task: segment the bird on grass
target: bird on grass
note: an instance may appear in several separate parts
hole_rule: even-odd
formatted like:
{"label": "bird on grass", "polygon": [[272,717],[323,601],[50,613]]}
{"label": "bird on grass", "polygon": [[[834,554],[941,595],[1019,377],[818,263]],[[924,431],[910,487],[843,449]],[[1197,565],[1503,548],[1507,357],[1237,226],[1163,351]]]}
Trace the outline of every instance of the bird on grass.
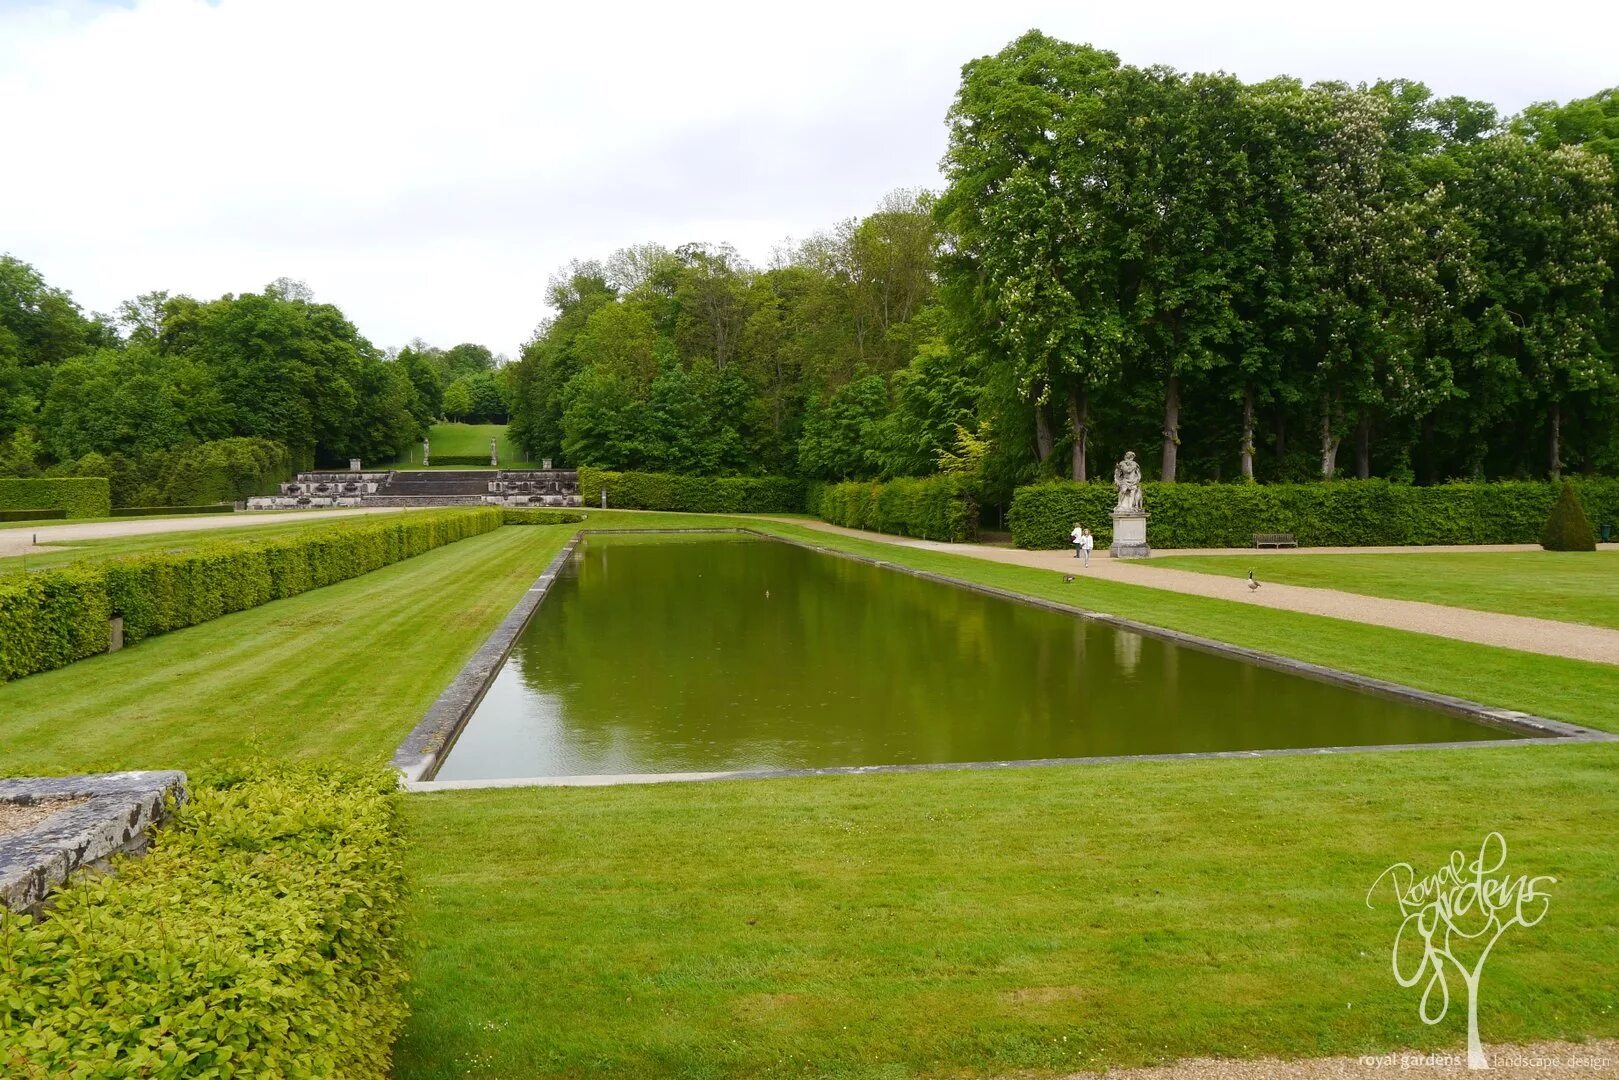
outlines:
{"label": "bird on grass", "polygon": [[1075,579],[1075,575],[1065,575],[1064,580],[1065,583],[1072,583]]}
{"label": "bird on grass", "polygon": [[1248,587],[1250,591],[1257,591],[1260,587],[1260,583],[1254,578],[1254,571],[1250,568],[1247,578]]}

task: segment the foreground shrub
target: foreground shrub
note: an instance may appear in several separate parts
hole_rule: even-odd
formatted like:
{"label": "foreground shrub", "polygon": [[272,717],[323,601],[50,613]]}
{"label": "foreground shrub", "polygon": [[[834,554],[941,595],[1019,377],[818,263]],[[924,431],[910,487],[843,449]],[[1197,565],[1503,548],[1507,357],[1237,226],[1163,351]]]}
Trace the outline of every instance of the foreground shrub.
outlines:
{"label": "foreground shrub", "polygon": [[881,483],[857,481],[826,486],[818,491],[817,514],[831,524],[941,541],[966,541],[976,537],[977,507],[969,485],[957,476],[947,474],[923,478],[900,478]]}
{"label": "foreground shrub", "polygon": [[177,552],[157,552],[0,578],[0,682],[55,668],[104,651],[108,648],[108,618],[122,614],[127,644],[351,578],[456,541],[501,527],[501,510],[489,508],[399,514],[360,522],[348,521],[310,528],[287,537],[216,542]]}
{"label": "foreground shrub", "polygon": [[294,466],[287,447],[271,440],[254,437],[234,437],[131,457],[90,453],[73,463],[52,467],[52,475],[108,478],[114,506],[187,506],[245,500],[254,495],[274,493],[277,484],[291,475]]}
{"label": "foreground shrub", "polygon": [[[1550,483],[1526,481],[1458,483],[1421,487],[1368,479],[1301,484],[1242,484],[1148,483],[1142,486],[1149,518],[1148,537],[1153,548],[1250,547],[1254,533],[1292,533],[1302,546],[1338,546],[1537,543],[1557,493]],[[1028,548],[1066,547],[1076,520],[1093,530],[1100,548],[1112,542],[1110,512],[1115,502],[1114,489],[1105,483],[1050,482],[1017,489],[1007,518],[1016,546]],[[1589,479],[1576,482],[1583,499],[1607,521],[1619,513],[1619,479]]]}
{"label": "foreground shrub", "polygon": [[708,477],[636,472],[618,472],[581,467],[578,471],[582,502],[587,506],[599,506],[602,491],[607,490],[609,508],[708,513],[800,513],[805,503],[805,487],[802,481],[786,477]]}
{"label": "foreground shrub", "polygon": [[542,525],[577,524],[586,520],[586,514],[578,511],[543,509],[510,508],[502,511],[502,520],[504,525]]}
{"label": "foreground shrub", "polygon": [[392,773],[284,767],[260,769],[195,792],[142,858],[120,859],[112,875],[81,874],[57,893],[44,919],[0,913],[0,1074],[10,1077],[109,1076],[330,1076],[383,1078],[389,1074],[391,1048],[406,1015],[401,958],[402,840]]}
{"label": "foreground shrub", "polygon": [[0,510],[12,511],[54,509],[64,509],[68,518],[109,517],[111,505],[109,482],[102,477],[50,477],[46,478],[0,478]]}
{"label": "foreground shrub", "polygon": [[1578,493],[1571,481],[1565,480],[1562,484],[1558,497],[1549,514],[1543,532],[1541,542],[1543,549],[1555,551],[1595,551],[1596,539],[1590,522],[1587,517]]}

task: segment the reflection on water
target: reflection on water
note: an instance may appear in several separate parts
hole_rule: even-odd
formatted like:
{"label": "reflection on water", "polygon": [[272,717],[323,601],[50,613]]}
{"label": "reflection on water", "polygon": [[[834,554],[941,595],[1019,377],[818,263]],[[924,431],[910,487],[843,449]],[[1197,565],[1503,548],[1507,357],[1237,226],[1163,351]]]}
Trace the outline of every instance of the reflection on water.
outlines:
{"label": "reflection on water", "polygon": [[1488,739],[1504,734],[1437,711],[1266,668],[1064,615],[779,543],[732,537],[589,537],[561,574],[437,776],[447,779],[897,764]]}

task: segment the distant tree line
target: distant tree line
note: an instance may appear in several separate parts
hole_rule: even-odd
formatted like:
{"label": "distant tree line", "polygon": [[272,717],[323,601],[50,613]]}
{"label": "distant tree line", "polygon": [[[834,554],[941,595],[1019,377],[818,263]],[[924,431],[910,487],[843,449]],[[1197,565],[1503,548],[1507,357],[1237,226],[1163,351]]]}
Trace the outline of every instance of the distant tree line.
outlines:
{"label": "distant tree line", "polygon": [[601,262],[575,262],[551,282],[552,309],[511,374],[514,431],[530,454],[609,468],[725,473],[778,472],[825,480],[924,474],[946,465],[980,471],[992,498],[1041,475],[1092,479],[1132,448],[1165,480],[1301,480],[1348,475],[1423,482],[1619,470],[1619,230],[1615,221],[1619,91],[1502,119],[1488,103],[1436,96],[1403,79],[1356,87],[1122,66],[1114,54],[1029,33],[998,54],[968,63],[950,118],[945,192],[895,192],[871,215],[779,251],[768,267],[751,267],[726,246],[630,247]]}
{"label": "distant tree line", "polygon": [[99,475],[111,478],[118,501],[183,498],[191,463],[256,477],[282,461],[298,467],[344,463],[354,456],[370,462],[391,462],[438,418],[505,420],[505,383],[491,350],[473,343],[440,350],[418,341],[398,351],[380,351],[333,305],[316,302],[303,284],[282,278],[260,292],[224,296],[210,302],[156,291],[124,303],[114,315],[85,315],[64,290],[48,285],[34,268],[10,256],[0,256],[0,475]]}

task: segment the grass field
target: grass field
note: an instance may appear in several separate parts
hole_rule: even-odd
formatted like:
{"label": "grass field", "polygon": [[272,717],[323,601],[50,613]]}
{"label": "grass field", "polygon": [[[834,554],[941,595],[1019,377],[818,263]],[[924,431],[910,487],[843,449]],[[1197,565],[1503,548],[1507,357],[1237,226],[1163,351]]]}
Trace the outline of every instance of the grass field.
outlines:
{"label": "grass field", "polygon": [[1435,869],[1450,851],[1500,829],[1509,839],[1509,867],[1558,876],[1551,913],[1540,926],[1507,934],[1488,965],[1480,1022],[1488,1040],[1619,1034],[1610,976],[1619,964],[1618,753],[1611,746],[1204,762],[575,790],[525,789],[412,796],[417,937],[425,942],[411,983],[412,1017],[397,1056],[400,1076],[859,1077],[1037,1075],[1195,1055],[1291,1057],[1458,1044],[1466,1029],[1459,1009],[1435,1029],[1416,1018],[1417,991],[1401,991],[1388,972],[1398,918],[1386,896],[1368,910],[1365,893],[1385,866],[1400,860]]}
{"label": "grass field", "polygon": [[[1387,905],[1363,906],[1372,877],[1399,859],[1427,867],[1498,828],[1510,841],[1513,867],[1559,876],[1547,921],[1507,935],[1490,962],[1481,1017],[1486,1040],[1619,1034],[1610,973],[1619,968],[1619,746],[1594,745],[960,772],[586,790],[516,790],[408,796],[412,841],[413,1018],[399,1050],[399,1076],[986,1076],[1027,1068],[1033,1075],[1203,1053],[1304,1055],[1460,1044],[1461,1012],[1429,1029],[1387,971],[1397,919]],[[0,770],[11,773],[178,766],[203,776],[224,760],[251,755],[383,760],[573,531],[566,527],[510,527],[448,546],[374,573],[0,687]],[[1099,581],[746,519],[776,533],[1492,703],[1619,731],[1619,669]],[[726,518],[591,511],[590,527],[725,524]]]}
{"label": "grass field", "polygon": [[[440,456],[476,456],[484,459],[486,468],[491,437],[497,439],[498,455],[502,467],[538,467],[538,463],[527,462],[518,446],[507,438],[507,425],[483,424],[439,423],[432,427],[429,434],[430,446],[430,459]],[[417,442],[401,458],[385,467],[403,469],[421,469],[422,447]],[[475,466],[431,466],[428,468],[465,469]]]}
{"label": "grass field", "polygon": [[1593,553],[1531,551],[1500,553],[1303,554],[1266,556],[1259,560],[1250,555],[1182,556],[1155,557],[1152,564],[1215,574],[1244,577],[1252,567],[1263,581],[1336,589],[1356,593],[1619,628],[1619,551],[1605,549]]}

